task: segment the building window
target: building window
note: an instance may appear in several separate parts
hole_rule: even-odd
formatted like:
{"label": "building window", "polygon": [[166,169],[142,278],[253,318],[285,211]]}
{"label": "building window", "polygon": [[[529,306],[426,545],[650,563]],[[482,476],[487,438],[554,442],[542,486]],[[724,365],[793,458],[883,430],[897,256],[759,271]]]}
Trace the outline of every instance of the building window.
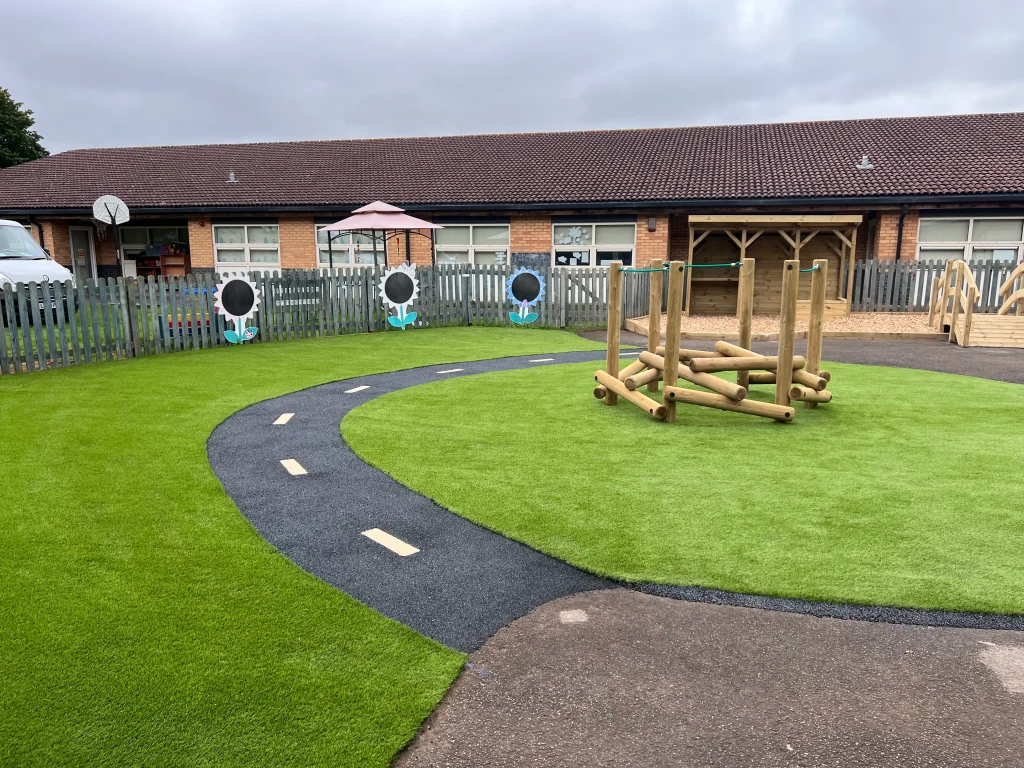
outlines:
{"label": "building window", "polygon": [[1024,218],[1019,217],[986,217],[941,219],[937,218],[922,218],[919,224],[917,258],[927,260],[963,259],[969,262],[986,261],[990,260],[1017,263],[1021,261],[1024,250]]}
{"label": "building window", "polygon": [[[324,230],[325,225],[316,225],[316,235],[318,258],[318,266],[325,269],[330,268],[332,263],[335,268],[349,266],[372,266],[374,262],[373,237],[359,232],[329,232]],[[377,258],[380,265],[385,262],[385,245],[378,240],[377,247]]]}
{"label": "building window", "polygon": [[237,270],[241,271],[274,269],[280,267],[279,234],[277,225],[214,225],[213,230],[216,267],[220,270]]}
{"label": "building window", "polygon": [[605,265],[613,261],[620,261],[625,265],[632,265],[635,251],[636,227],[635,223],[614,223],[602,224],[572,223],[570,224],[555,224],[552,229],[553,249],[553,265],[558,266],[596,266]]}
{"label": "building window", "polygon": [[437,264],[465,263],[477,265],[503,265],[509,263],[508,252],[510,241],[510,226],[506,224],[477,224],[472,225],[445,225],[443,229],[435,230],[434,236],[435,248],[435,260]]}

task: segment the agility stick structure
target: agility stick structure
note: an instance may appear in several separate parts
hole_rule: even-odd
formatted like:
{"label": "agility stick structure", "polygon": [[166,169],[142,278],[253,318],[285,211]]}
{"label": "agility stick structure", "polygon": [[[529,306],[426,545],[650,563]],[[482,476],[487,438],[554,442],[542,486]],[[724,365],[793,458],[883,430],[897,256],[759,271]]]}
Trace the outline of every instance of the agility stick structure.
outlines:
{"label": "agility stick structure", "polygon": [[[675,421],[677,403],[682,403],[759,416],[782,422],[792,421],[796,412],[791,401],[803,402],[807,408],[832,401],[832,393],[826,389],[831,376],[820,369],[827,261],[819,258],[810,269],[800,270],[799,259],[785,261],[778,354],[770,356],[751,351],[754,260],[747,257],[734,264],[706,266],[739,266],[740,272],[737,312],[740,327],[739,344],[718,340],[713,351],[680,348],[683,293],[688,264],[653,260],[650,269],[628,270],[619,261],[609,264],[609,316],[606,368],[595,373],[594,396],[613,406],[621,398],[637,406],[658,420]],[[623,271],[651,272],[647,349],[620,371],[621,302]],[[801,272],[812,272],[808,350],[806,356],[795,355],[797,297]],[[767,383],[775,386],[774,404],[748,398],[750,386]],[[660,344],[663,278],[668,271],[668,300],[665,316],[665,342]],[[639,391],[644,387],[653,394],[662,383],[660,402]],[[713,374],[734,371],[737,375],[735,383]],[[700,388],[679,387],[680,380]]]}

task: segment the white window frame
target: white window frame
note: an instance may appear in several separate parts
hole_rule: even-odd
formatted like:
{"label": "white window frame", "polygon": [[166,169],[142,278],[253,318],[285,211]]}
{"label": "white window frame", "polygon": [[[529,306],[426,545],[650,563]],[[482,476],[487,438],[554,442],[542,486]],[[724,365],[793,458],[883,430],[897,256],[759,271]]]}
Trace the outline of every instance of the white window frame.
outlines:
{"label": "white window frame", "polygon": [[[465,253],[467,257],[466,264],[477,265],[476,251],[495,253],[504,249],[505,255],[504,265],[511,264],[511,237],[510,224],[504,223],[470,222],[445,224],[446,227],[469,228],[469,245],[453,244],[449,245],[434,243],[434,262],[438,264],[437,257],[438,252],[454,252]],[[502,227],[507,230],[509,235],[507,244],[503,246],[485,245],[475,245],[473,241],[474,229],[478,227]]]}
{"label": "white window frame", "polygon": [[[566,222],[552,222],[551,229],[551,267],[560,266],[571,268],[598,266],[597,259],[598,251],[630,252],[630,266],[635,262],[636,254],[636,243],[637,223],[633,221],[593,221],[581,220]],[[633,238],[631,244],[597,244],[597,229],[601,226],[633,226]],[[572,227],[590,227],[591,231],[590,245],[580,244],[576,245],[558,244],[555,239],[555,227]],[[556,254],[560,252],[589,252],[589,265],[557,265],[556,260]]]}
{"label": "white window frame", "polygon": [[[281,269],[280,234],[279,224],[266,224],[241,221],[236,223],[220,223],[211,225],[211,238],[213,242],[214,258],[214,268],[219,273],[245,272],[256,271],[272,271]],[[272,245],[260,243],[250,244],[248,240],[250,227],[272,227],[278,229],[278,242]],[[231,228],[242,227],[245,233],[245,243],[217,243],[217,229],[222,227]],[[230,250],[244,250],[245,262],[227,262],[221,263],[218,259],[218,253],[219,249]],[[269,250],[275,248],[277,252],[277,262],[268,262],[264,261],[252,262],[250,253],[252,249],[259,250]]]}
{"label": "white window frame", "polygon": [[[334,268],[370,268],[374,266],[373,260],[374,244],[362,244],[351,242],[356,234],[364,234],[366,233],[345,231],[346,232],[331,232],[332,235],[350,234],[350,243],[332,241],[331,248],[334,258]],[[316,269],[325,270],[331,268],[328,262],[320,262],[320,252],[327,249],[326,244],[321,244],[317,239],[322,229],[330,224],[314,224],[315,263]],[[377,243],[377,258],[380,264],[386,264],[386,244]],[[368,257],[368,261],[363,263],[356,263],[356,252],[363,254],[364,258]]]}
{"label": "white window frame", "polygon": [[[917,259],[927,260],[929,251],[963,249],[964,261],[969,264],[973,262],[973,252],[975,248],[987,250],[1009,250],[1016,249],[1017,255],[1012,263],[1020,264],[1024,258],[1024,232],[1019,240],[1011,241],[973,241],[974,227],[976,221],[1006,220],[1019,220],[1024,219],[1024,213],[1015,215],[997,216],[960,216],[920,217],[918,227]],[[921,223],[936,221],[968,221],[967,239],[963,241],[940,241],[920,243]]]}

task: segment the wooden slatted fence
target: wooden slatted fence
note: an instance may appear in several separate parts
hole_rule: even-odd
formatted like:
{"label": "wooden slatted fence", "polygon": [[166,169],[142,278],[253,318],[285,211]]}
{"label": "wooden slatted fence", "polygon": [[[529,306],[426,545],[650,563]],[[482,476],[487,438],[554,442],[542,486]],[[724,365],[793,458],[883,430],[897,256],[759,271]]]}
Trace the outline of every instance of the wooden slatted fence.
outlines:
{"label": "wooden slatted fence", "polygon": [[[68,283],[4,285],[0,298],[0,374],[4,374],[226,346],[224,332],[231,326],[214,310],[216,276],[207,272],[180,277],[92,279],[76,286]],[[332,270],[250,274],[262,296],[253,324],[259,328],[256,343],[356,333],[393,331],[378,292],[383,268],[348,267]],[[508,313],[516,308],[506,295],[506,282],[512,270],[508,266],[449,264],[417,268],[420,290],[410,309],[417,313],[415,327],[440,327],[458,325],[512,325]],[[607,322],[607,271],[602,268],[555,268],[539,269],[545,283],[545,296],[534,309],[539,315],[535,325],[546,328],[600,328]],[[646,314],[648,275],[626,274],[623,317]]]}

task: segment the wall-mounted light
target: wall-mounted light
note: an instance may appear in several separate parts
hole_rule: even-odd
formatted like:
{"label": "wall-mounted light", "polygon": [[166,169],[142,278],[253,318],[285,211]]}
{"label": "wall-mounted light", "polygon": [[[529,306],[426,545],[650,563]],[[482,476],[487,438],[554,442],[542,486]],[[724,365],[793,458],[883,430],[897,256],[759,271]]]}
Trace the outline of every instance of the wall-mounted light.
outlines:
{"label": "wall-mounted light", "polygon": [[657,227],[657,217],[649,217],[648,221],[647,226],[649,232],[655,232]]}

